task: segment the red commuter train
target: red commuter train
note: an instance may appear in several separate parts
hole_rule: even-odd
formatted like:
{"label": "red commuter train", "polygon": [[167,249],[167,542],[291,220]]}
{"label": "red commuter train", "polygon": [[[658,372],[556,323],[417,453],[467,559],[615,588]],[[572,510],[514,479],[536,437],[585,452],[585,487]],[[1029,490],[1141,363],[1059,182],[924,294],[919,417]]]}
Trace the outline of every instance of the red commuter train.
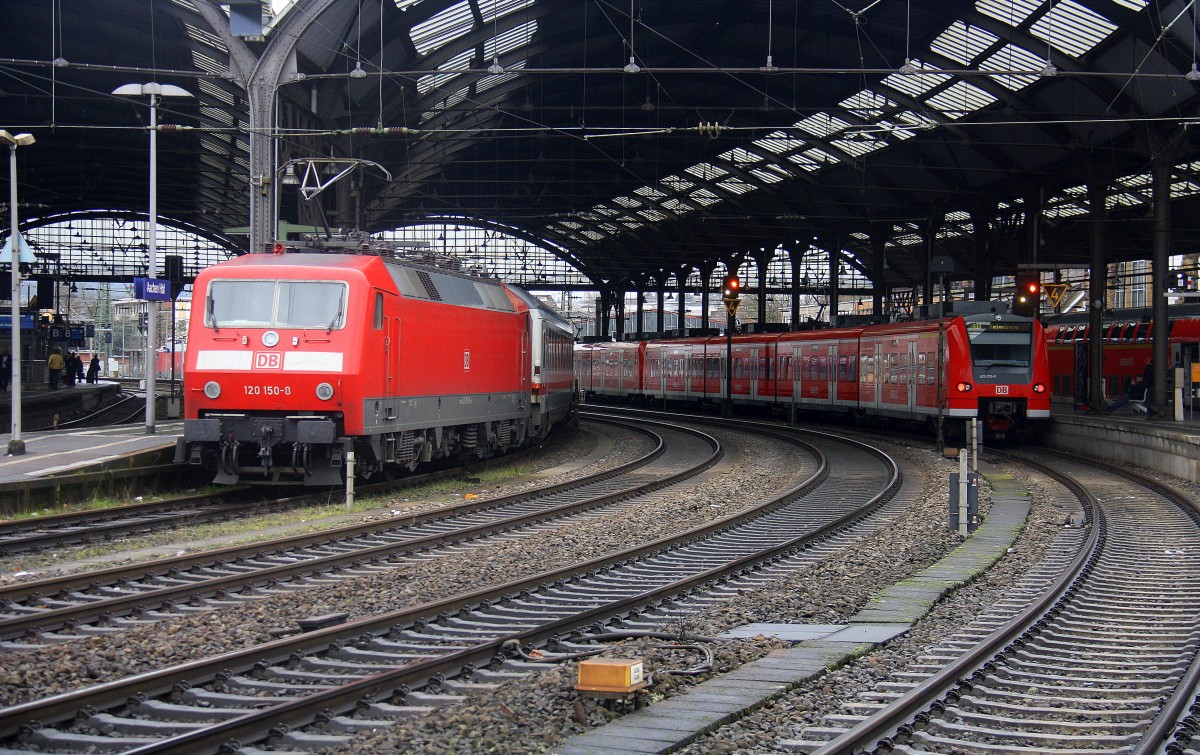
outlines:
{"label": "red commuter train", "polygon": [[545,437],[553,425],[571,416],[576,406],[572,368],[573,332],[568,322],[527,292],[490,280],[374,255],[301,253],[241,256],[202,271],[195,281],[184,376],[184,432],[177,444],[176,459],[213,468],[217,484],[254,481],[333,485],[343,482],[347,452],[354,450],[357,477],[415,468],[419,463],[454,457],[481,457],[514,449]]}
{"label": "red commuter train", "polygon": [[736,406],[762,407],[776,413],[815,412],[847,414],[862,422],[874,418],[933,422],[940,412],[945,419],[979,419],[993,438],[1026,431],[1030,422],[1050,417],[1049,373],[1045,338],[1038,320],[1008,314],[1006,304],[959,302],[959,313],[941,320],[734,336],[730,348],[723,336],[621,343],[594,343],[576,347],[576,374],[584,397],[663,403],[673,401],[716,407],[725,399],[727,347],[732,355],[731,399]]}
{"label": "red commuter train", "polygon": [[[1152,360],[1152,346],[1157,335],[1150,317],[1131,313],[1127,316],[1109,316],[1105,318],[1102,349],[1103,357],[1101,372],[1104,378],[1105,395],[1111,399],[1124,394],[1134,376],[1143,374],[1147,364]],[[1062,317],[1045,328],[1052,381],[1052,398],[1057,401],[1082,404],[1087,402],[1086,386],[1089,375],[1088,333],[1090,329],[1085,313]],[[1168,321],[1167,386],[1173,388],[1173,367],[1185,367],[1185,380],[1190,374],[1190,367],[1200,361],[1200,316],[1174,316]]]}

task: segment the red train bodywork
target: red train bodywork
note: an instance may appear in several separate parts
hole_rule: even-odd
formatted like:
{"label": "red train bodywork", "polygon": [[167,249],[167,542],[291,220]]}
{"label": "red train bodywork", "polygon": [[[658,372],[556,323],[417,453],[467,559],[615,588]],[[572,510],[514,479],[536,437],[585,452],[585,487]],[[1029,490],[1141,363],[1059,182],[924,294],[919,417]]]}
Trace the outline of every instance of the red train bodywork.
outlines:
{"label": "red train bodywork", "polygon": [[569,342],[571,329],[501,284],[377,257],[333,254],[246,255],[204,270],[196,279],[184,374],[185,423],[176,458],[214,467],[219,484],[246,478],[322,485],[340,483],[348,451],[355,450],[357,472],[364,478],[387,468],[414,468],[418,463],[451,456],[484,455],[513,448],[543,436],[572,410],[572,373],[559,340],[548,364],[541,348],[548,342],[547,327]]}
{"label": "red train bodywork", "polygon": [[[990,311],[938,320],[859,327],[733,336],[729,343],[721,336],[628,343],[597,343],[576,347],[576,371],[585,397],[656,402],[681,401],[714,407],[725,399],[727,369],[732,373],[729,392],[734,405],[765,408],[777,413],[806,412],[846,413],[860,419],[934,420],[939,414],[948,419],[979,418],[994,437],[1022,430],[1029,421],[1050,417],[1049,378],[1045,340],[1037,320]],[[732,359],[731,369],[726,366],[727,350]]]}
{"label": "red train bodywork", "polygon": [[[1144,319],[1125,319],[1104,323],[1101,372],[1104,378],[1104,393],[1109,398],[1123,395],[1134,377],[1143,374],[1147,364],[1152,360],[1152,349],[1156,333],[1151,321]],[[1082,404],[1087,401],[1086,383],[1088,379],[1088,335],[1090,328],[1087,323],[1058,323],[1047,326],[1045,330],[1052,382],[1052,396],[1055,401]],[[1179,366],[1190,370],[1190,366],[1200,361],[1200,317],[1180,317],[1169,321],[1167,367]],[[1173,375],[1168,370],[1167,381],[1171,387]]]}

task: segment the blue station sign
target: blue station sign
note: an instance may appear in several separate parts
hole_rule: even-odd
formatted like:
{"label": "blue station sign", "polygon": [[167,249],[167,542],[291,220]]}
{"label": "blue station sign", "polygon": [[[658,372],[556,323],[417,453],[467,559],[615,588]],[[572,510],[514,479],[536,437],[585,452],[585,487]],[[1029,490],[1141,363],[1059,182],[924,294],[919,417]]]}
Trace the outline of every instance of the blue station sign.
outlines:
{"label": "blue station sign", "polygon": [[158,301],[172,301],[170,281],[165,279],[141,278],[134,278],[134,296],[139,299]]}

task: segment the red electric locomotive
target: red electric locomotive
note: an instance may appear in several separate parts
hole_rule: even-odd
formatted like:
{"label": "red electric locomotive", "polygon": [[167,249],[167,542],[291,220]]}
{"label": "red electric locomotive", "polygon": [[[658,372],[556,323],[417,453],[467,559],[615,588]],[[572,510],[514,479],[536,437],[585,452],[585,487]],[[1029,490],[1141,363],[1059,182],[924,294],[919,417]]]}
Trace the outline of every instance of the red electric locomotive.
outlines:
{"label": "red electric locomotive", "polygon": [[377,256],[305,253],[243,256],[207,269],[196,278],[184,373],[185,421],[175,458],[214,468],[218,484],[243,480],[327,485],[340,484],[348,451],[355,451],[356,473],[364,479],[384,470],[412,469],[421,462],[457,456],[482,456],[511,449],[543,436],[573,409],[569,324],[527,295],[496,282]]}
{"label": "red electric locomotive", "polygon": [[[714,408],[726,396],[727,354],[732,358],[729,393],[734,405],[765,408],[777,414],[803,412],[850,414],[860,421],[875,418],[932,421],[940,414],[947,419],[979,418],[992,438],[1014,434],[1032,420],[1049,418],[1049,378],[1044,338],[1037,320],[1012,315],[993,304],[959,303],[960,314],[943,319],[869,326],[733,336],[729,343],[721,336],[629,343],[597,343],[577,348],[577,370],[584,395],[590,398],[628,399],[657,403],[680,401]],[[641,375],[639,392],[634,391],[635,380],[627,363],[635,365]]]}

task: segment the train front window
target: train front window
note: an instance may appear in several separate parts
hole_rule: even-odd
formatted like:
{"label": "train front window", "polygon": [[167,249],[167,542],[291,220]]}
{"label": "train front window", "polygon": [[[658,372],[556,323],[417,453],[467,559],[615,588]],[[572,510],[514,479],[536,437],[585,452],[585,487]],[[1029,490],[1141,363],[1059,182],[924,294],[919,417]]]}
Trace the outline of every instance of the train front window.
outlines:
{"label": "train front window", "polygon": [[205,320],[209,327],[283,328],[332,330],[344,326],[347,288],[344,283],[332,281],[284,281],[216,280],[210,284],[206,305]]}
{"label": "train front window", "polygon": [[972,361],[977,368],[1003,366],[1029,368],[1032,358],[1032,326],[1028,323],[994,323],[968,323],[968,331]]}

